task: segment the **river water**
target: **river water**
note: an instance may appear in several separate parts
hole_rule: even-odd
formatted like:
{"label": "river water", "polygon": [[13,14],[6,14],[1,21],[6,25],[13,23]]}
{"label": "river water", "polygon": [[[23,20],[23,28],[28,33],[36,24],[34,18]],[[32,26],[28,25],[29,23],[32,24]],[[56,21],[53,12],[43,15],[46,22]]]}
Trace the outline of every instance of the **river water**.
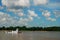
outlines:
{"label": "river water", "polygon": [[37,31],[22,31],[22,33],[14,34],[9,34],[2,31],[0,31],[0,40],[60,40],[60,32],[53,32],[55,31],[49,32]]}

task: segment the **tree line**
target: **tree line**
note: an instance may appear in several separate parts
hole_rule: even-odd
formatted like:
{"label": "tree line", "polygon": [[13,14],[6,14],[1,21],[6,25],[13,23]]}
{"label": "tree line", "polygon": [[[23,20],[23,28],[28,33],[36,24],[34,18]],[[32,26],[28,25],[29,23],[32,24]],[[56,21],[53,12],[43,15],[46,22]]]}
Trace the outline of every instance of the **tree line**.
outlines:
{"label": "tree line", "polygon": [[60,27],[56,26],[50,27],[31,27],[21,26],[23,27],[19,26],[14,27],[12,26],[8,27],[2,26],[4,27],[0,27],[0,30],[16,30],[18,27],[19,31],[60,31]]}

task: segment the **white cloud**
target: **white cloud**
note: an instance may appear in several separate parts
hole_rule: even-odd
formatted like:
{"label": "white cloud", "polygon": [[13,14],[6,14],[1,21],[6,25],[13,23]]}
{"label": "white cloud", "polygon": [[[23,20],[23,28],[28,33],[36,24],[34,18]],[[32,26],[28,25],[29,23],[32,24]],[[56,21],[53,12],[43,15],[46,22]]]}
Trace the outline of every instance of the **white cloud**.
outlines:
{"label": "white cloud", "polygon": [[33,18],[31,17],[27,18],[20,18],[18,22],[20,24],[27,25],[29,21],[30,22],[33,21]]}
{"label": "white cloud", "polygon": [[47,20],[53,21],[57,21],[56,20],[55,18],[49,18],[51,17],[47,18]]}
{"label": "white cloud", "polygon": [[[29,6],[30,6],[30,0],[2,0],[2,4],[8,7],[13,6],[24,6],[22,7],[26,6],[24,7]],[[36,5],[47,4],[48,2],[48,0],[33,0],[34,5]]]}
{"label": "white cloud", "polygon": [[15,6],[29,6],[30,4],[30,0],[2,0],[2,4],[8,7]]}
{"label": "white cloud", "polygon": [[6,25],[4,26],[12,24],[15,20],[13,20],[13,18],[8,14],[1,12],[0,13],[0,25]]}
{"label": "white cloud", "polygon": [[20,18],[20,21],[23,22],[27,22],[29,20],[26,18]]}
{"label": "white cloud", "polygon": [[11,15],[5,14],[7,13],[0,12],[0,22],[4,21],[8,20],[6,19]]}
{"label": "white cloud", "polygon": [[35,5],[38,5],[47,4],[48,0],[33,0]]}
{"label": "white cloud", "polygon": [[[19,25],[25,25],[23,23],[27,23],[28,22],[27,19],[20,19],[20,20],[18,20],[8,14],[3,12],[0,12],[0,26],[19,26]],[[21,21],[19,22],[19,21]],[[21,22],[21,23],[20,23]]]}
{"label": "white cloud", "polygon": [[16,13],[22,12],[24,10],[20,9],[16,10],[18,9],[7,9],[7,13],[9,11]]}
{"label": "white cloud", "polygon": [[3,12],[0,12],[0,16],[4,14]]}
{"label": "white cloud", "polygon": [[13,9],[8,9],[7,12],[9,11],[14,13],[12,14],[14,14],[21,17],[26,15],[24,14],[22,9],[17,9],[19,10]]}
{"label": "white cloud", "polygon": [[28,16],[32,21],[34,16],[35,17],[39,19],[41,18],[38,16],[39,15],[34,12],[36,11],[28,10]]}
{"label": "white cloud", "polygon": [[18,23],[21,24],[27,24],[28,20],[27,18],[20,18]]}
{"label": "white cloud", "polygon": [[2,21],[5,21],[6,19],[7,18],[3,18]]}
{"label": "white cloud", "polygon": [[32,21],[33,19],[34,18],[30,16],[28,17],[29,21]]}
{"label": "white cloud", "polygon": [[2,0],[2,6],[6,7],[8,12],[9,11],[17,12],[21,11],[21,9],[25,8],[30,6],[30,0]]}
{"label": "white cloud", "polygon": [[47,10],[46,10],[42,12],[42,15],[46,17],[50,17],[51,15],[49,11]]}
{"label": "white cloud", "polygon": [[[28,23],[33,21],[34,20],[34,16],[35,17],[39,18],[37,14],[35,13],[33,12],[35,11],[29,11],[33,13],[29,14],[30,13],[26,14],[29,16],[23,17],[21,16],[24,16],[24,13],[22,12],[16,13],[19,17],[20,15],[20,18],[18,18],[17,16],[11,17],[13,16],[9,16],[11,15],[3,12],[0,12],[0,27],[1,25],[4,26],[19,26],[24,25],[28,25]],[[16,19],[17,17],[18,19]],[[36,15],[37,15],[37,16],[36,17]]]}
{"label": "white cloud", "polygon": [[34,11],[28,10],[29,15],[33,17],[37,17],[38,16]]}
{"label": "white cloud", "polygon": [[23,22],[28,22],[33,21],[33,17],[30,17],[26,18],[20,18],[20,20],[18,21]]}
{"label": "white cloud", "polygon": [[22,12],[16,14],[19,16],[24,16],[24,13]]}
{"label": "white cloud", "polygon": [[20,16],[24,16],[23,12],[22,14],[23,8],[29,7],[30,5],[30,0],[2,0],[2,6],[6,6],[7,10],[5,11],[9,12],[13,12],[17,15]]}
{"label": "white cloud", "polygon": [[[31,17],[24,17],[26,18],[21,17],[18,19],[14,19],[17,17],[13,17],[6,13],[2,12],[0,12],[0,27],[1,25],[4,26],[19,26],[23,25],[21,26],[25,25],[29,24],[27,23],[33,21],[33,17],[29,16]],[[23,14],[22,14],[18,16],[23,16]]]}
{"label": "white cloud", "polygon": [[43,13],[41,14],[45,17],[46,17],[47,20],[52,21],[56,21],[56,19],[55,18],[51,18],[51,12],[47,11],[49,10],[45,10],[41,12]]}
{"label": "white cloud", "polygon": [[7,0],[2,0],[2,4],[4,5],[8,5]]}
{"label": "white cloud", "polygon": [[41,18],[38,16],[39,15],[34,12],[36,11],[28,10],[28,18],[29,16],[30,20],[33,20],[34,16],[35,17],[39,19]]}

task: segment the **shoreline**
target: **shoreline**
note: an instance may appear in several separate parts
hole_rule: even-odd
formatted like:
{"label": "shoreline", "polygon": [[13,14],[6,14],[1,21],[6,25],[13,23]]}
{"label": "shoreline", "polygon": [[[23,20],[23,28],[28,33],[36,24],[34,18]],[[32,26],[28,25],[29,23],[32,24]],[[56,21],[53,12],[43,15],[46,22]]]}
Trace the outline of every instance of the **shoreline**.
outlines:
{"label": "shoreline", "polygon": [[[30,31],[33,32],[60,32],[60,31]],[[29,30],[24,31],[26,30],[22,31],[18,31],[21,32],[27,32],[25,31],[29,32]],[[13,31],[11,30],[0,30],[1,31]]]}

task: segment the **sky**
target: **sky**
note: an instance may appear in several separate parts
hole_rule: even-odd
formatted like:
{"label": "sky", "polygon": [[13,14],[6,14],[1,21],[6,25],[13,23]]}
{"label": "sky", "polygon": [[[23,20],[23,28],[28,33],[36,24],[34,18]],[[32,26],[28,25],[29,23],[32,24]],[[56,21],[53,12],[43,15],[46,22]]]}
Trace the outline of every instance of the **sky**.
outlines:
{"label": "sky", "polygon": [[37,26],[41,27],[45,27],[56,26],[60,26],[60,0],[0,0],[0,27],[4,26],[8,27],[9,26],[22,26],[33,27],[33,26],[37,27]]}

